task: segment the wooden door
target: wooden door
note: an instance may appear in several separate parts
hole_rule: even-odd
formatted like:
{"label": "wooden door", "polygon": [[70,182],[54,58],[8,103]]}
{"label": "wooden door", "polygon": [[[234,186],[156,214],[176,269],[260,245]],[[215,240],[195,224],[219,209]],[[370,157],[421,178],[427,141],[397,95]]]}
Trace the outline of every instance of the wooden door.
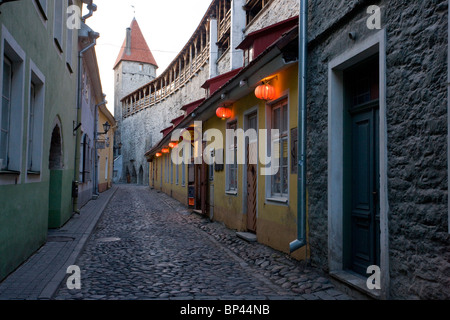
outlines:
{"label": "wooden door", "polygon": [[371,265],[379,265],[380,261],[380,249],[379,245],[380,233],[379,206],[379,145],[378,138],[379,134],[378,115],[378,105],[352,116],[352,128],[351,132],[352,136],[351,141],[352,145],[351,156],[351,180],[352,184],[351,193],[351,265],[353,270],[361,274],[366,274],[367,267]]}
{"label": "wooden door", "polygon": [[[247,145],[246,159],[247,183],[247,229],[252,232],[256,233],[257,225],[257,167],[255,159],[257,159],[257,141],[250,141]],[[250,115],[249,115],[247,119],[248,129],[253,129],[257,130],[257,114],[255,113]]]}

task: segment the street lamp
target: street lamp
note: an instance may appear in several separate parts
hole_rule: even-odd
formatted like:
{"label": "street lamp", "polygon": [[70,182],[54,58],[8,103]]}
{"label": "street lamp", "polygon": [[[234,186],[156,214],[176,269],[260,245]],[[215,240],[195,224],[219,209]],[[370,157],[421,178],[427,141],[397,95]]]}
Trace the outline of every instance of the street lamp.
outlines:
{"label": "street lamp", "polygon": [[108,122],[107,120],[103,125],[104,132],[102,133],[97,133],[100,134],[107,134],[111,127],[111,126]]}

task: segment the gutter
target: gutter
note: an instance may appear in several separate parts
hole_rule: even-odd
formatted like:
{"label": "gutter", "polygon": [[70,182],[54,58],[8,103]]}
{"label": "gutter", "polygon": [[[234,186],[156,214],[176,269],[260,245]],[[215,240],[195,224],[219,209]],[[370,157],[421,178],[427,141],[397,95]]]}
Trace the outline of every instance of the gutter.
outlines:
{"label": "gutter", "polygon": [[306,195],[307,161],[306,147],[307,141],[307,55],[308,9],[308,0],[300,0],[299,33],[299,100],[298,104],[299,108],[298,117],[298,157],[299,161],[298,166],[298,182],[297,195],[298,201],[297,212],[297,239],[290,243],[290,251],[291,253],[307,245],[306,234],[306,203],[307,199]]}
{"label": "gutter", "polygon": [[[80,133],[81,123],[80,124],[82,113],[82,66],[83,56],[85,52],[92,48],[96,45],[96,40],[99,36],[99,34],[90,30],[87,34],[89,39],[94,41],[86,47],[79,51],[78,58],[78,84],[77,107],[76,133],[75,152],[75,157],[74,178],[73,182],[74,186],[78,185],[80,159],[79,148],[81,137]],[[73,212],[80,215],[80,211],[78,209],[78,192],[75,192],[73,199]]]}
{"label": "gutter", "polygon": [[97,148],[98,134],[98,124],[99,112],[98,108],[102,105],[106,105],[108,103],[105,99],[106,95],[104,93],[103,96],[103,101],[96,105],[95,104],[94,113],[95,120],[94,123],[94,140],[95,160],[95,166],[94,175],[95,173],[94,182],[94,199],[97,199],[98,193],[98,182],[99,184],[98,177],[98,152]]}

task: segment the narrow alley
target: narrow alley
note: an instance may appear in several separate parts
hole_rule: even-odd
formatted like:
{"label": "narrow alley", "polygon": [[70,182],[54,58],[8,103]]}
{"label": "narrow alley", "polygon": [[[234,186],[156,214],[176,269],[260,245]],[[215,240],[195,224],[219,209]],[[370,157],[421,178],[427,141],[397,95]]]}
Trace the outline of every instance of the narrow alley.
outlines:
{"label": "narrow alley", "polygon": [[77,263],[81,270],[81,290],[68,290],[64,280],[54,298],[58,300],[113,299],[141,300],[158,299],[206,300],[210,299],[251,300],[273,299],[280,300],[346,300],[351,298],[334,288],[327,276],[312,268],[306,268],[298,261],[291,259],[286,255],[258,243],[249,243],[237,237],[235,232],[216,222],[212,222],[189,211],[182,205],[164,194],[145,186],[125,185],[118,185],[118,189],[105,211]]}

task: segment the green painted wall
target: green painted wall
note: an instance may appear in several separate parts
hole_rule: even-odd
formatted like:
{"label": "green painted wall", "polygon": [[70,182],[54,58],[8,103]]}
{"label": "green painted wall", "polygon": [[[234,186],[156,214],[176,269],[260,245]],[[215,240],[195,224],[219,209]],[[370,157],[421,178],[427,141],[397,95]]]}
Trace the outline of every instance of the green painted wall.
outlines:
{"label": "green painted wall", "polygon": [[[76,119],[77,83],[77,31],[73,32],[72,68],[73,74],[66,65],[66,33],[64,28],[63,53],[58,50],[53,40],[54,0],[47,0],[48,21],[44,22],[32,1],[22,1],[7,3],[1,6],[0,24],[2,28],[6,28],[25,53],[24,69],[25,73],[22,133],[22,152],[21,173],[15,185],[2,185],[0,176],[0,281],[16,268],[45,243],[49,227],[60,227],[72,216],[71,184],[74,177],[74,164],[75,138],[73,134],[73,123]],[[30,182],[27,178],[26,164],[28,127],[28,117],[30,81],[30,62],[31,60],[45,77],[44,130],[43,128],[42,168],[41,173],[36,182]],[[51,136],[56,121],[60,123],[61,128],[63,156],[63,168],[52,177],[48,168]],[[53,214],[49,215],[49,193],[57,194],[58,201],[51,204]],[[81,1],[74,1],[79,5]]]}

